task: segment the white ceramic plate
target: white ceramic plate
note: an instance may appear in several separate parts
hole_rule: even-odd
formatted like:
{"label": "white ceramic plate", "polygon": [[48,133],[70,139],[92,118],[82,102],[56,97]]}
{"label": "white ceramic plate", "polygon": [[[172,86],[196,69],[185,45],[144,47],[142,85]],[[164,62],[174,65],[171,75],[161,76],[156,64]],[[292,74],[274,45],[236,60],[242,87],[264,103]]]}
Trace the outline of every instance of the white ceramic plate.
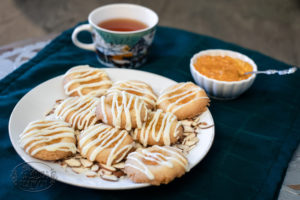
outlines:
{"label": "white ceramic plate", "polygon": [[[77,174],[68,168],[66,171],[58,164],[51,162],[43,161],[33,158],[26,154],[19,144],[19,135],[24,129],[29,122],[43,118],[47,112],[51,109],[57,99],[62,99],[66,97],[63,90],[62,83],[62,76],[58,76],[43,83],[34,88],[29,92],[18,102],[10,116],[9,129],[10,138],[14,148],[25,162],[30,162],[29,164],[38,171],[48,176],[49,176],[49,168],[45,168],[46,166],[37,163],[44,163],[51,167],[55,172],[55,179],[65,183],[82,187],[98,189],[117,190],[139,188],[149,186],[149,184],[138,184],[134,183],[128,179],[124,179],[117,182],[111,182],[103,180],[100,178],[89,178],[82,174]],[[155,74],[136,70],[123,69],[105,68],[105,70],[113,81],[126,80],[141,80],[151,85],[155,93],[158,94],[164,89],[169,86],[176,83],[175,81]],[[203,129],[198,135],[199,141],[196,147],[187,155],[191,169],[202,160],[209,150],[212,144],[214,137],[214,127]],[[201,115],[202,121],[210,125],[214,124],[213,119],[209,110]]]}

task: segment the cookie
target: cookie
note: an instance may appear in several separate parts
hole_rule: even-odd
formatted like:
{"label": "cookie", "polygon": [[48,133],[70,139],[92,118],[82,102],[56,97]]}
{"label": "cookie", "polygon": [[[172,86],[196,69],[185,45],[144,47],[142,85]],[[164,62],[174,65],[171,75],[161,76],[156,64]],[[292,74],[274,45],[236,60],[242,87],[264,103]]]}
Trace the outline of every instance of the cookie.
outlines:
{"label": "cookie", "polygon": [[120,130],[107,125],[101,123],[96,125],[91,126],[81,132],[79,136],[78,145],[79,150],[81,155],[91,161],[96,161],[104,164],[110,166],[114,164],[119,162],[125,158],[130,150],[132,150],[134,143],[131,137],[126,130]]}
{"label": "cookie", "polygon": [[112,82],[105,71],[100,69],[91,67],[88,65],[79,65],[81,66],[77,66],[73,67],[67,71],[63,77],[63,80],[64,90],[67,96],[79,96],[90,95],[94,96],[99,97],[105,94],[106,90],[111,87],[112,83]]}
{"label": "cookie", "polygon": [[156,105],[156,102],[157,98],[152,89],[149,85],[141,81],[133,80],[127,80],[125,81],[119,81],[113,84],[113,85],[109,90],[108,88],[107,94],[119,93],[123,91],[124,91],[131,94],[139,96],[145,103],[148,109],[154,109]]}
{"label": "cookie", "polygon": [[185,82],[183,83],[179,83],[169,87],[162,92],[159,97],[157,103],[158,108],[162,109],[166,112],[170,112],[176,115],[179,121],[188,118],[192,118],[200,114],[206,110],[206,108],[209,104],[209,99],[204,90],[200,87],[191,82]]}
{"label": "cookie", "polygon": [[133,128],[141,128],[144,121],[146,121],[148,114],[148,110],[145,103],[138,96],[127,93],[124,91],[122,92],[104,96],[101,97],[96,109],[96,113],[97,119],[102,121],[103,123],[108,124],[117,128],[125,129],[129,131]]}
{"label": "cookie", "polygon": [[188,161],[181,152],[177,149],[173,147],[165,146],[158,146],[157,145],[144,149],[141,148],[136,151],[129,154],[125,163],[125,167],[124,171],[133,182],[140,183],[149,183],[153,185],[167,184],[173,180],[177,177],[181,177],[188,169]]}
{"label": "cookie", "polygon": [[91,96],[84,96],[80,97],[70,97],[64,100],[55,108],[54,115],[55,117],[71,124],[73,128],[77,129],[78,130],[82,130],[86,128],[91,125],[95,124],[97,121],[95,112],[99,99]]}
{"label": "cookie", "polygon": [[20,144],[23,149],[31,156],[38,159],[51,161],[56,160],[62,159],[72,155],[76,152],[76,144],[75,146],[76,141],[75,136],[74,129],[70,127],[70,124],[59,120],[39,120],[29,123],[20,136]]}
{"label": "cookie", "polygon": [[132,135],[134,140],[138,141],[139,142],[144,146],[153,145],[161,145],[159,146],[170,145],[176,143],[183,133],[183,128],[181,124],[177,119],[177,118],[174,114],[170,113],[165,113],[161,110],[160,109],[154,112],[150,112],[147,120],[140,129],[136,128],[133,133]]}

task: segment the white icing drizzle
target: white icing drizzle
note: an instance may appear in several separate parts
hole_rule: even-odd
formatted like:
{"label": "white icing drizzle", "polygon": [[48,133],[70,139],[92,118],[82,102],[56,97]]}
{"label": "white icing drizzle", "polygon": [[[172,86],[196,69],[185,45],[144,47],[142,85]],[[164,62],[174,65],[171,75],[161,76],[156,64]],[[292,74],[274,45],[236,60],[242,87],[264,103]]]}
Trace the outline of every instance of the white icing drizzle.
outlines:
{"label": "white icing drizzle", "polygon": [[[171,102],[168,106],[165,111],[174,113],[178,110],[180,109],[187,104],[191,103],[194,101],[201,99],[208,99],[208,97],[206,96],[200,96],[196,95],[201,91],[203,90],[203,89],[197,86],[190,82],[185,82],[187,83],[181,83],[177,84],[174,88],[168,91],[167,92],[168,89],[165,90],[158,99],[157,104],[159,104],[165,101]],[[192,97],[191,101],[187,98],[191,98]],[[187,85],[191,85],[192,86],[187,86]],[[176,93],[174,94],[171,93]]]}
{"label": "white icing drizzle", "polygon": [[95,124],[97,120],[96,117],[95,113],[96,105],[98,104],[99,100],[100,99],[90,96],[84,96],[80,97],[70,97],[61,102],[55,110],[54,114],[56,118],[61,119],[65,121],[68,120],[65,118],[69,117],[68,121],[67,122],[71,124],[73,128],[76,128],[80,130],[84,129],[91,125]]}
{"label": "white icing drizzle", "polygon": [[119,81],[115,83],[114,84],[109,90],[108,88],[107,94],[119,93],[123,91],[127,92],[128,93],[133,94],[139,96],[148,106],[148,104],[152,106],[153,107],[155,107],[157,99],[156,95],[154,94],[146,83],[139,81],[131,80],[128,80],[124,81]]}
{"label": "white icing drizzle", "polygon": [[[86,129],[81,133],[78,145],[81,147],[81,154],[89,159],[89,160],[94,161],[99,154],[104,150],[110,148],[110,153],[107,160],[106,165],[111,166],[115,160],[115,163],[119,162],[124,159],[124,158],[133,147],[133,143],[124,145],[122,144],[126,137],[130,137],[127,131],[123,130],[119,130],[108,125],[102,124],[97,124],[90,127]],[[93,147],[93,151],[87,156],[88,153]],[[113,147],[110,146],[113,145]]]}
{"label": "white icing drizzle", "polygon": [[[31,155],[34,155],[43,150],[52,151],[64,151],[69,152],[76,153],[76,147],[75,143],[69,142],[61,142],[61,141],[50,144],[46,144],[42,145],[41,144],[46,143],[51,143],[52,140],[67,138],[67,137],[74,138],[74,142],[75,140],[74,131],[68,123],[62,121],[56,120],[38,120],[30,123],[20,135],[20,144],[23,149],[28,153],[30,152]],[[41,145],[41,146],[37,148],[38,145]]]}
{"label": "white icing drizzle", "polygon": [[[104,94],[108,88],[112,85],[112,81],[109,80],[107,73],[103,70],[95,68],[93,68],[88,65],[84,65],[80,66],[77,66],[70,69],[65,73],[64,77],[68,76],[72,76],[72,80],[68,81],[64,86],[65,94],[70,95],[75,92],[76,92],[80,95],[78,96],[82,96],[87,95],[82,93],[85,88],[89,88],[92,90],[87,94],[89,95],[96,96],[100,96]],[[78,84],[78,86],[71,89],[71,86],[75,84]],[[100,78],[105,79],[100,81],[98,81],[100,80],[96,80]]]}
{"label": "white icing drizzle", "polygon": [[[141,129],[135,129],[132,136],[133,136],[134,141],[138,139],[138,133],[139,135],[139,141],[144,145],[142,146],[147,146],[149,137],[150,136],[152,137],[154,141],[159,142],[162,137],[163,139],[163,144],[169,146],[171,143],[171,134],[175,137],[177,137],[179,133],[179,128],[181,124],[177,119],[177,118],[174,114],[170,113],[165,113],[160,109],[159,109],[155,112],[153,112],[149,115],[151,116],[146,123],[144,123]],[[174,130],[176,130],[172,133],[171,132],[171,128],[173,123],[177,123]],[[160,124],[160,127],[158,131],[156,131],[158,124]]]}
{"label": "white icing drizzle", "polygon": [[[131,130],[132,128],[132,116],[130,110],[134,110],[135,114],[135,118],[137,125],[138,128],[141,128],[144,121],[146,121],[147,117],[147,109],[145,104],[138,96],[129,94],[124,91],[120,92],[122,93],[115,93],[108,96],[112,96],[112,99],[110,111],[112,115],[112,125],[116,127],[117,128],[121,128],[122,120],[122,113],[124,113],[125,117],[125,129],[127,130]],[[102,120],[104,123],[108,123],[106,106],[107,104],[106,100],[107,96],[102,96],[100,100],[101,109],[102,115]],[[142,110],[144,109],[145,111],[145,115],[144,119],[141,118]],[[121,99],[121,102],[118,101]]]}
{"label": "white icing drizzle", "polygon": [[125,167],[131,167],[145,174],[148,178],[148,179],[152,180],[155,178],[149,167],[154,166],[152,165],[148,165],[143,162],[143,159],[157,163],[157,166],[166,166],[170,168],[174,167],[173,163],[177,163],[181,166],[187,171],[189,170],[188,166],[188,162],[186,158],[180,153],[172,147],[168,147],[155,145],[149,148],[143,149],[140,151],[133,152],[128,155],[127,160],[125,163]]}

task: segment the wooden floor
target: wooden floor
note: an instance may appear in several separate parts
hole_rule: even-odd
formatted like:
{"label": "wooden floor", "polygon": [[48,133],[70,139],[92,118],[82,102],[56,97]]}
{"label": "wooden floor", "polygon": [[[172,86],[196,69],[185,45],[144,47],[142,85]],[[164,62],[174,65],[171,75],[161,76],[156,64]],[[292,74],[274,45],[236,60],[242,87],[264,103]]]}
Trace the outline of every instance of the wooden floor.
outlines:
{"label": "wooden floor", "polygon": [[3,45],[30,38],[39,37],[54,33],[58,33],[74,25],[80,21],[86,20],[89,12],[94,8],[105,4],[119,2],[127,2],[140,4],[151,8],[157,12],[160,18],[160,25],[175,27],[211,36],[235,43],[245,47],[253,49],[291,64],[300,66],[300,0],[294,0],[208,0],[131,0],[127,1],[103,0],[63,0],[46,0],[42,1],[38,0],[1,0],[0,5],[0,45]]}

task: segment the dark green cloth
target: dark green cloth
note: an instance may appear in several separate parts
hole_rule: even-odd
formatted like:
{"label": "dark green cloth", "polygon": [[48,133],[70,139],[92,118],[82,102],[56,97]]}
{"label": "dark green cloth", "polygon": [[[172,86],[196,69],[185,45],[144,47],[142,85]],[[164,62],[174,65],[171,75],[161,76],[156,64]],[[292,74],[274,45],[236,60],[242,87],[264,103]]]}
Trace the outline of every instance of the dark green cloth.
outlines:
{"label": "dark green cloth", "polygon": [[[290,159],[300,140],[300,118],[299,114],[300,92],[300,73],[288,76],[271,76],[259,75],[254,84],[245,94],[235,100],[225,101],[212,100],[210,108],[215,122],[215,140],[210,151],[203,161],[181,178],[174,181],[167,185],[124,191],[109,191],[86,189],[72,186],[57,182],[49,189],[41,192],[34,193],[21,191],[13,185],[10,177],[12,169],[22,161],[13,148],[8,135],[8,122],[11,111],[23,95],[39,84],[49,79],[62,74],[73,65],[88,64],[98,67],[104,67],[96,61],[95,53],[82,50],[74,46],[71,41],[72,28],[63,33],[42,50],[38,55],[5,78],[0,83],[0,126],[1,130],[0,147],[1,184],[0,199],[65,199],[69,198],[76,199],[121,199],[126,198],[143,200],[144,199],[276,199]],[[192,81],[189,69],[189,61],[192,55],[200,50],[217,48],[234,50],[247,55],[253,59],[261,70],[270,68],[283,69],[290,66],[257,52],[246,49],[217,39],[180,30],[163,27],[158,27],[157,34],[150,53],[149,60],[140,70],[156,73],[178,81]],[[88,41],[89,35],[82,34],[81,38]]]}

